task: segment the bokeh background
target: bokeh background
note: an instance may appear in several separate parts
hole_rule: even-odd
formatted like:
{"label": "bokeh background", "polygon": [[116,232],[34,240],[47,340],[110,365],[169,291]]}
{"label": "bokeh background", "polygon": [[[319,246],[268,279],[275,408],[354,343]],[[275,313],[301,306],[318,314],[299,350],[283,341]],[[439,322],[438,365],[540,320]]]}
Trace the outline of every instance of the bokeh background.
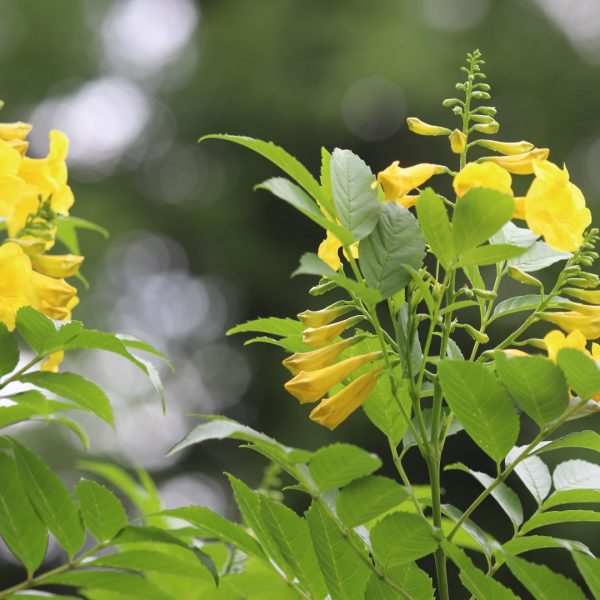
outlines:
{"label": "bokeh background", "polygon": [[[322,233],[284,204],[262,192],[252,192],[253,185],[277,173],[274,167],[243,149],[215,141],[195,144],[200,135],[217,132],[240,133],[277,142],[317,171],[321,146],[351,148],[378,171],[396,159],[405,164],[448,161],[450,152],[444,139],[415,137],[406,130],[405,116],[417,115],[427,121],[454,126],[450,112],[441,107],[441,100],[451,95],[467,50],[482,49],[504,140],[526,139],[550,148],[554,163],[566,162],[598,220],[600,216],[600,4],[595,0],[354,0],[54,0],[50,2],[0,0],[0,95],[6,102],[1,119],[33,122],[32,154],[45,154],[49,128],[63,129],[70,138],[70,178],[77,200],[73,213],[104,225],[112,234],[108,242],[89,232],[82,239],[91,291],[82,290],[77,316],[92,326],[137,335],[157,345],[175,362],[177,374],[164,373],[168,405],[165,417],[147,381],[121,360],[97,354],[72,358],[70,364],[104,386],[117,406],[117,434],[92,419],[86,421],[92,436],[91,457],[148,469],[159,485],[167,506],[197,503],[234,516],[222,471],[230,471],[257,486],[265,463],[230,442],[211,443],[167,459],[164,452],[198,422],[188,413],[224,413],[291,444],[311,449],[337,439],[359,443],[385,456],[374,427],[359,413],[332,434],[307,420],[307,411],[281,389],[286,376],[277,347],[243,346],[243,337],[226,338],[225,331],[234,324],[263,315],[287,316],[320,304],[305,294],[312,280],[288,277],[303,252],[315,250]],[[15,431],[73,482],[80,476],[75,463],[85,456],[70,436],[53,426]],[[464,508],[479,490],[464,474],[452,472],[444,476],[448,502]],[[449,460],[461,458],[477,469],[491,466],[459,435],[448,444]],[[490,501],[479,512],[491,533],[500,533],[508,524]],[[408,468],[416,483],[425,482],[425,470],[416,455],[409,454]],[[577,525],[567,532],[598,546],[598,531]],[[19,575],[4,551],[0,576],[7,581]],[[566,573],[571,570],[566,554],[544,556]],[[589,419],[589,428],[600,429],[600,420]]]}

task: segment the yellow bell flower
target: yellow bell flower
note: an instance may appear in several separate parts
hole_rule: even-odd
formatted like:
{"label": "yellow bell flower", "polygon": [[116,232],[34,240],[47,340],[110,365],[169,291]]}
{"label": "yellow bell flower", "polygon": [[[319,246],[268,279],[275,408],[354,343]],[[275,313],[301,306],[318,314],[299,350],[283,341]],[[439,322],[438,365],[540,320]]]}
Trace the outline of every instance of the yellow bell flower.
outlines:
{"label": "yellow bell flower", "polygon": [[346,349],[361,339],[361,335],[356,337],[344,339],[337,343],[314,350],[306,352],[298,352],[286,358],[282,363],[291,373],[295,375],[302,371],[314,371],[326,367],[342,353]]}
{"label": "yellow bell flower", "polygon": [[378,173],[376,182],[371,185],[375,188],[378,182],[382,187],[384,192],[384,197],[387,202],[393,200],[402,204],[402,199],[411,191],[420,186],[427,181],[435,174],[443,172],[445,168],[438,165],[427,163],[421,163],[405,168],[399,167],[399,161],[394,161],[390,166]]}
{"label": "yellow bell flower", "polygon": [[324,368],[313,371],[306,372],[302,371],[295,376],[284,385],[285,389],[298,400],[301,404],[315,402],[322,398],[328,391],[359,368],[381,357],[382,352],[372,352],[364,355],[354,356]]}
{"label": "yellow bell flower", "polygon": [[58,372],[59,366],[64,358],[64,351],[58,351],[52,353],[41,363],[40,368],[41,371],[54,372]]}
{"label": "yellow bell flower", "polygon": [[60,279],[69,277],[78,273],[81,265],[84,261],[84,257],[70,254],[66,255],[34,255],[31,256],[31,262],[34,269],[41,274]]}
{"label": "yellow bell flower", "polygon": [[0,245],[0,322],[4,323],[10,331],[14,330],[16,314],[20,307],[37,304],[37,296],[31,281],[32,269],[29,257],[25,254],[20,246],[11,242]]}
{"label": "yellow bell flower", "polygon": [[488,162],[492,162],[502,167],[511,173],[522,175],[531,174],[534,172],[533,165],[534,160],[546,160],[549,154],[549,149],[545,148],[535,148],[530,151],[518,154],[503,156],[492,156],[479,158],[479,161],[483,163]]}
{"label": "yellow bell flower", "polygon": [[514,142],[502,142],[494,140],[480,139],[476,141],[477,145],[478,145],[497,152],[504,155],[517,155],[526,153],[534,149],[534,145],[531,143],[526,141]]}
{"label": "yellow bell flower", "polygon": [[316,347],[323,346],[331,342],[347,329],[359,323],[365,317],[359,316],[355,316],[344,320],[315,328],[308,328],[303,332],[302,339],[304,343],[312,347]]}
{"label": "yellow bell flower", "polygon": [[[341,261],[339,255],[339,251],[343,244],[334,234],[328,231],[326,237],[319,246],[318,251],[319,258],[335,271],[338,271],[341,266]],[[356,259],[359,257],[358,242],[350,245],[350,250],[352,257]]]}
{"label": "yellow bell flower", "polygon": [[0,123],[0,139],[6,141],[19,140],[21,141],[26,139],[32,128],[32,124],[21,122],[15,122],[11,123]]}
{"label": "yellow bell flower", "polygon": [[410,131],[419,135],[428,136],[451,135],[451,130],[447,128],[439,126],[431,125],[415,117],[409,117],[407,120],[407,124]]}
{"label": "yellow bell flower", "polygon": [[493,163],[469,163],[454,177],[453,186],[455,192],[459,198],[463,196],[470,190],[474,188],[485,188],[495,190],[507,194],[512,195],[512,190],[511,186],[512,180],[511,175],[503,168]]}
{"label": "yellow bell flower", "polygon": [[554,330],[548,333],[544,338],[544,340],[550,360],[555,362],[559,351],[565,348],[573,348],[581,351],[587,354],[586,347],[587,340],[584,335],[578,330],[576,329],[566,336],[561,330]]}
{"label": "yellow bell flower", "polygon": [[462,131],[458,129],[454,129],[454,131],[449,135],[449,139],[451,147],[452,152],[457,154],[461,154],[465,150],[467,141],[467,137]]}
{"label": "yellow bell flower", "polygon": [[310,419],[332,430],[345,420],[358,408],[363,404],[371,393],[377,382],[382,369],[377,369],[368,372],[355,379],[335,395],[322,400],[310,413]]}
{"label": "yellow bell flower", "polygon": [[0,217],[5,218],[11,217],[14,212],[16,206],[27,192],[27,187],[24,181],[18,177],[19,168],[21,164],[22,158],[18,151],[13,148],[6,142],[0,139]]}
{"label": "yellow bell flower", "polygon": [[600,338],[600,307],[596,313],[586,314],[576,311],[554,312],[541,314],[539,318],[553,323],[568,333],[578,330],[587,339],[591,340]]}
{"label": "yellow bell flower", "polygon": [[576,251],[583,241],[583,234],[585,230],[591,223],[591,213],[586,206],[585,199],[580,189],[569,181],[569,175],[566,168],[561,169],[549,161],[534,161],[533,166],[536,176],[531,185],[525,198],[524,213],[529,228],[533,233],[544,236],[546,243],[556,250],[565,251]]}
{"label": "yellow bell flower", "polygon": [[71,310],[78,304],[77,289],[69,284],[63,279],[57,279],[43,275],[34,271],[31,275],[31,282],[37,296],[39,305],[35,307],[51,318],[58,320],[70,320]]}

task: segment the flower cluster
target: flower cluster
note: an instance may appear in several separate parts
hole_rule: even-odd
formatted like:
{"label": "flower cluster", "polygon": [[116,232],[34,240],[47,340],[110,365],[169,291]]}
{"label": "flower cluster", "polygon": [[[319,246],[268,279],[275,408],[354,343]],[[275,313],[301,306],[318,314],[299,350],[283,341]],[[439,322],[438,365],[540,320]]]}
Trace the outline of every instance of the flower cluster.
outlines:
{"label": "flower cluster", "polygon": [[[51,130],[48,156],[41,158],[32,158],[27,155],[28,143],[26,139],[32,126],[21,122],[11,123],[0,123],[0,216],[6,223],[7,237],[0,247],[0,321],[10,330],[14,330],[17,311],[24,306],[32,306],[55,320],[70,320],[72,309],[78,304],[77,289],[64,280],[78,273],[83,257],[71,254],[60,255],[48,253],[54,247],[57,236],[57,222],[61,215],[67,217],[75,199],[67,181],[68,177],[66,162],[69,141],[63,132]],[[58,354],[52,357],[45,363],[44,368],[55,370],[61,358]]]}

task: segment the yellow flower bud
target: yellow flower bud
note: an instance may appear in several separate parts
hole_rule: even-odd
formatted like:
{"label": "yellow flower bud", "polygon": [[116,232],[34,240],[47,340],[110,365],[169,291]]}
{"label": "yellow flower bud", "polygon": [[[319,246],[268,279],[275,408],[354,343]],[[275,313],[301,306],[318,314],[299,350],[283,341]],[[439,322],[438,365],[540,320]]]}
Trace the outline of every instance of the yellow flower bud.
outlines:
{"label": "yellow flower bud", "polygon": [[351,337],[331,345],[311,351],[305,352],[295,353],[284,360],[282,363],[291,373],[295,375],[302,371],[314,371],[326,367],[341,354],[344,350],[362,339],[362,336]]}
{"label": "yellow flower bud", "polygon": [[409,117],[407,120],[407,124],[410,131],[419,135],[428,136],[451,135],[451,130],[447,128],[426,123],[419,119],[414,117]]}
{"label": "yellow flower bud", "polygon": [[563,288],[561,293],[595,305],[600,305],[600,290],[584,290],[577,288]]}
{"label": "yellow flower bud", "polygon": [[41,363],[40,368],[41,371],[58,372],[60,365],[64,357],[64,351],[56,351],[58,352],[51,353],[46,360]]}
{"label": "yellow flower bud", "polygon": [[534,145],[527,141],[513,142],[502,142],[493,140],[479,139],[476,144],[504,155],[513,155],[526,153],[534,149]]}
{"label": "yellow flower bud", "polygon": [[586,353],[586,338],[578,329],[574,330],[566,336],[561,330],[554,330],[548,333],[544,338],[545,345],[550,359],[555,363],[559,351],[564,348],[574,348]]}
{"label": "yellow flower bud", "polygon": [[542,282],[528,273],[522,271],[516,267],[512,266],[508,266],[508,275],[513,279],[521,283],[530,285],[541,288],[542,287]]}
{"label": "yellow flower bud", "polygon": [[371,362],[382,356],[382,352],[373,352],[368,354],[351,357],[340,362],[318,370],[308,372],[302,371],[286,383],[284,387],[291,394],[302,404],[306,403],[315,402],[321,398],[332,388],[359,368],[370,362]]}
{"label": "yellow flower bud", "polygon": [[534,160],[546,160],[549,154],[549,149],[545,148],[534,148],[533,150],[520,154],[504,156],[492,156],[479,158],[479,161],[483,163],[488,162],[492,162],[502,167],[510,173],[522,175],[531,174],[534,172],[533,165]]}
{"label": "yellow flower bud", "polygon": [[31,260],[33,268],[40,273],[55,278],[64,278],[72,276],[78,273],[80,266],[84,260],[84,256],[69,255],[32,255]]}
{"label": "yellow flower bud", "polygon": [[21,122],[14,122],[12,123],[0,123],[0,139],[7,141],[14,140],[25,140],[32,128],[32,124]]}
{"label": "yellow flower bud", "polygon": [[310,413],[310,419],[332,430],[333,430],[366,401],[376,384],[382,369],[377,369],[368,372],[358,377],[336,394],[328,398],[322,400]]}
{"label": "yellow flower bud", "polygon": [[463,132],[458,129],[454,129],[454,130],[449,136],[450,143],[452,152],[457,154],[461,154],[465,150],[467,141],[467,136]]}
{"label": "yellow flower bud", "polygon": [[551,322],[567,332],[572,332],[578,329],[586,339],[596,339],[600,337],[600,310],[595,314],[583,314],[578,311],[571,311],[544,313],[540,315],[541,319]]}
{"label": "yellow flower bud", "polygon": [[507,194],[512,195],[512,191],[511,187],[512,179],[509,173],[498,165],[491,163],[484,164],[476,163],[468,163],[455,177],[453,181],[453,186],[456,193],[459,198],[466,194],[470,189],[477,188],[485,188],[499,191]]}
{"label": "yellow flower bud", "polygon": [[487,123],[480,123],[473,125],[472,129],[479,132],[487,134],[494,134],[498,132],[500,127],[498,122],[494,120]]}
{"label": "yellow flower bud", "polygon": [[359,323],[364,318],[361,316],[355,316],[344,320],[315,328],[309,328],[304,331],[302,336],[303,342],[310,346],[315,347],[323,346],[331,342],[347,329]]}

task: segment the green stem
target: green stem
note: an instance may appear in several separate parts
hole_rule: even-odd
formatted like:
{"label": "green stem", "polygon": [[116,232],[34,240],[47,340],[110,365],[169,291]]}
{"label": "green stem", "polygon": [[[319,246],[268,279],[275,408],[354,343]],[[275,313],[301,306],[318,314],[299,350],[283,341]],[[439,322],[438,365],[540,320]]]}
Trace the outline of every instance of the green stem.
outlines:
{"label": "green stem", "polygon": [[392,439],[388,435],[388,442],[394,463],[403,483],[408,489],[412,501],[419,515],[424,518],[425,516],[419,500],[413,490],[409,479],[402,465],[401,459],[397,452],[397,448]]}
{"label": "green stem", "polygon": [[30,361],[20,369],[14,373],[9,377],[0,383],[0,389],[4,388],[9,384],[17,380],[30,369],[37,364],[42,361],[46,357],[42,355],[38,355]]}
{"label": "green stem", "polygon": [[[428,466],[432,497],[432,514],[434,526],[441,532],[442,523],[441,502],[440,471],[440,462],[439,458],[428,460]],[[434,554],[439,595],[440,600],[449,600],[449,593],[447,572],[446,557],[443,550],[440,546]]]}

